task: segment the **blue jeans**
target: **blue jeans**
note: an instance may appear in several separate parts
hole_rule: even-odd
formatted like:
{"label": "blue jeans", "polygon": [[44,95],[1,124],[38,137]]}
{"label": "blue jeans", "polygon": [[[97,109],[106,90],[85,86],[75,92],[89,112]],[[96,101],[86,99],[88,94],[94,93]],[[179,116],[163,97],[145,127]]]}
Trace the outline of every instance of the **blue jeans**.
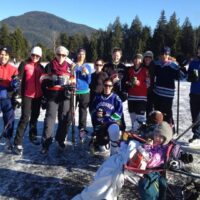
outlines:
{"label": "blue jeans", "polygon": [[11,139],[13,134],[15,115],[14,117],[14,112],[11,102],[12,101],[8,98],[4,98],[6,99],[0,99],[0,112],[4,113],[3,114],[4,128],[2,134],[3,137],[10,139]]}

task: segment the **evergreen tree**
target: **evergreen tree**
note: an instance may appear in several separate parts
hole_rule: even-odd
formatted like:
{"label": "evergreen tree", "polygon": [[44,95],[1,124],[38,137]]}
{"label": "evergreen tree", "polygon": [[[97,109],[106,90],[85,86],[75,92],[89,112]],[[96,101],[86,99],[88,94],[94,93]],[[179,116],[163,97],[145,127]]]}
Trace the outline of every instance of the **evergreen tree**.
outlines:
{"label": "evergreen tree", "polygon": [[113,49],[115,47],[120,47],[122,50],[124,45],[123,42],[123,33],[122,26],[120,22],[120,19],[121,18],[117,17],[112,26],[112,30],[111,45],[111,49]]}
{"label": "evergreen tree", "polygon": [[181,29],[182,29],[181,32],[181,48],[183,55],[187,57],[188,58],[194,55],[195,51],[195,48],[194,33],[193,29],[188,17],[187,17],[184,22]]}
{"label": "evergreen tree", "polygon": [[175,11],[170,18],[170,19],[167,25],[166,34],[166,43],[172,50],[173,55],[175,56],[179,55],[181,50],[180,47],[180,30],[179,21],[177,19]]}
{"label": "evergreen tree", "polygon": [[165,13],[164,9],[161,13],[160,17],[157,23],[156,27],[154,31],[152,43],[153,48],[155,56],[155,57],[159,55],[164,46],[168,45],[166,43],[166,42],[167,22],[165,14]]}
{"label": "evergreen tree", "polygon": [[141,37],[142,31],[142,24],[138,16],[136,16],[134,20],[132,22],[131,26],[129,30],[128,41],[128,48],[127,50],[128,56],[131,60],[133,56],[134,55],[137,53],[142,53],[142,49],[141,45],[142,41]]}
{"label": "evergreen tree", "polygon": [[4,23],[0,29],[0,45],[5,46],[9,46],[10,45],[9,38],[9,33],[8,26],[5,24]]}
{"label": "evergreen tree", "polygon": [[10,34],[10,43],[12,47],[13,51],[13,55],[16,59],[20,61],[21,60],[22,60],[28,56],[28,49],[29,49],[27,40],[24,37],[22,31],[18,28],[16,28],[14,32]]}

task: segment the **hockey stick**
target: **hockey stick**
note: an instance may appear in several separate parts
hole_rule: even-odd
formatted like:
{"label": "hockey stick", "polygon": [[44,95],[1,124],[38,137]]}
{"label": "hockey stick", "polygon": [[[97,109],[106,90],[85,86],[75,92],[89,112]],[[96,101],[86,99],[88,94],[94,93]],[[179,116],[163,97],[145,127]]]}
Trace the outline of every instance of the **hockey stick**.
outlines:
{"label": "hockey stick", "polygon": [[71,92],[71,97],[70,102],[71,100],[71,116],[72,124],[71,128],[72,136],[72,142],[74,148],[75,145],[75,105],[76,101],[75,97],[76,99],[75,88],[73,88]]}
{"label": "hockey stick", "polygon": [[177,141],[178,140],[191,129],[195,126],[199,124],[200,122],[200,113],[199,113],[196,121],[189,126],[185,131],[182,132],[184,133],[182,133],[175,138],[174,140]]}
{"label": "hockey stick", "polygon": [[[178,78],[177,93],[177,124],[176,131],[177,129],[177,134],[179,134],[179,108],[180,104],[179,106],[180,100],[180,79],[181,78]],[[180,77],[180,69],[179,71],[179,77]]]}

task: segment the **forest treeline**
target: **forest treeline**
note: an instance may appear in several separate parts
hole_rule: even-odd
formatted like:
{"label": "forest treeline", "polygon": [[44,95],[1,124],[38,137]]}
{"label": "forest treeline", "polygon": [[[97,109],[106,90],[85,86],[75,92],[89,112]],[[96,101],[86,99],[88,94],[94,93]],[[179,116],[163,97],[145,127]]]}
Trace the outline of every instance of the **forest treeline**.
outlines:
{"label": "forest treeline", "polygon": [[[99,29],[99,30],[92,34],[90,38],[80,33],[70,36],[65,33],[60,33],[55,39],[51,48],[47,48],[44,44],[36,42],[34,45],[40,45],[43,50],[43,61],[48,61],[54,57],[54,49],[59,45],[63,45],[69,49],[72,57],[75,55],[76,51],[79,47],[84,47],[87,52],[87,62],[93,62],[98,57],[102,58],[106,61],[110,60],[112,47],[120,47],[123,52],[123,62],[130,62],[134,54],[144,52],[151,49],[154,53],[156,59],[164,46],[168,46],[172,49],[172,54],[180,62],[184,59],[192,57],[195,54],[197,46],[200,42],[200,26],[196,27],[193,27],[188,17],[186,17],[182,25],[180,25],[179,20],[175,12],[170,16],[168,21],[166,17],[164,9],[161,13],[154,31],[149,26],[143,25],[138,16],[134,18],[129,28],[128,24],[121,24],[119,16],[116,18],[114,22],[109,24],[106,30]],[[20,28],[16,28],[14,32],[10,32],[6,24],[3,24],[0,29],[0,45],[11,46],[13,52],[12,56],[19,61],[27,57],[31,46],[24,36]]]}

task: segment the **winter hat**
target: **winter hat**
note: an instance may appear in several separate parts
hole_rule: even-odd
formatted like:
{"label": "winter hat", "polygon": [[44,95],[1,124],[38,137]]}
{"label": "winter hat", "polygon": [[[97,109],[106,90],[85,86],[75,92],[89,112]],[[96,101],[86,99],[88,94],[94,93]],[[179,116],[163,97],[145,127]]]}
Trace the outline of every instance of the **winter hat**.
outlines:
{"label": "winter hat", "polygon": [[32,48],[31,53],[32,54],[38,55],[38,56],[42,57],[42,51],[41,47],[37,46],[36,46]]}
{"label": "winter hat", "polygon": [[143,58],[142,54],[138,54],[140,53],[136,54],[133,58],[134,59],[143,59]]}
{"label": "winter hat", "polygon": [[152,51],[146,51],[143,56],[145,57],[143,58],[147,57],[151,57],[153,60],[153,56],[154,56]]}
{"label": "winter hat", "polygon": [[170,48],[166,46],[166,47],[163,48],[162,54],[169,55],[171,54],[171,49]]}
{"label": "winter hat", "polygon": [[154,134],[161,134],[159,135],[164,136],[165,140],[163,143],[165,145],[169,143],[172,139],[173,135],[172,129],[171,127],[167,122],[163,121],[162,123],[158,124],[154,130]]}
{"label": "winter hat", "polygon": [[163,115],[160,111],[156,110],[153,111],[149,114],[148,118],[147,122],[148,121],[147,123],[152,124],[159,124],[163,122]]}
{"label": "winter hat", "polygon": [[55,54],[61,54],[67,56],[69,55],[69,50],[63,46],[58,46],[60,47],[57,47],[55,52],[57,53]]}
{"label": "winter hat", "polygon": [[11,47],[5,46],[1,46],[0,49],[0,51],[4,51],[8,54],[10,55],[12,51]]}

